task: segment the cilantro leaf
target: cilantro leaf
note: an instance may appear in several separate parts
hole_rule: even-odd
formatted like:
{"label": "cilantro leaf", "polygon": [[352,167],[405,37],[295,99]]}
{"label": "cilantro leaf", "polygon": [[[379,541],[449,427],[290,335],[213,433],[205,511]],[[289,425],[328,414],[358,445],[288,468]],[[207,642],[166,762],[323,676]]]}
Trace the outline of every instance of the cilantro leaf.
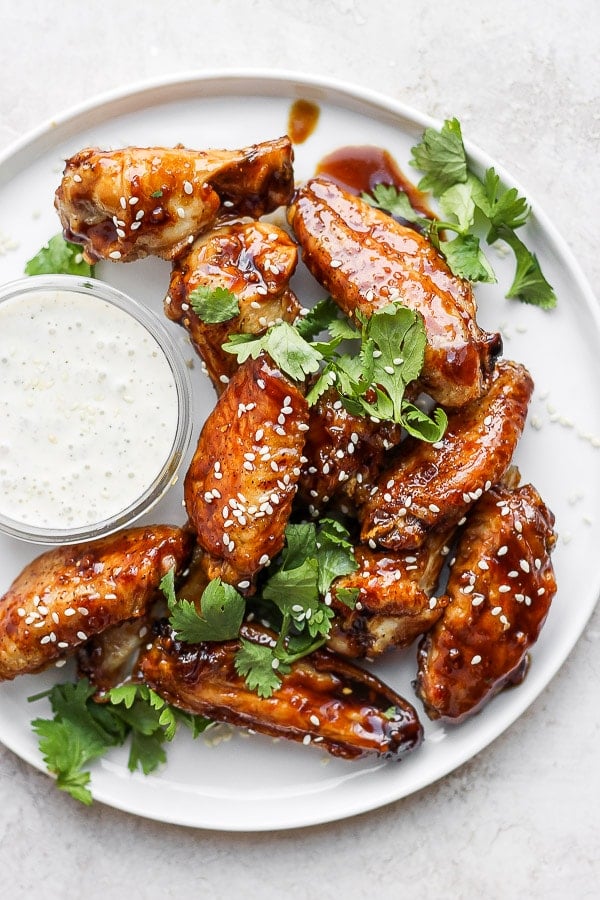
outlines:
{"label": "cilantro leaf", "polygon": [[455,184],[467,181],[467,163],[460,124],[457,119],[446,120],[439,133],[434,127],[425,129],[421,141],[411,150],[412,158],[410,165],[427,174],[418,183],[419,190],[431,191],[435,197],[438,197]]}
{"label": "cilantro leaf", "polygon": [[123,745],[130,737],[130,749],[128,763],[130,770],[139,769],[148,775],[167,759],[163,744],[172,740],[179,721],[189,726],[195,736],[212,723],[202,717],[187,715],[175,709],[146,685],[130,683],[111,689],[104,698],[106,702],[98,703],[94,700],[95,688],[84,678],[74,683],[57,684],[44,694],[28,698],[31,702],[45,697],[49,697],[54,719],[34,719],[32,727],[39,737],[39,747],[49,771],[55,775],[57,787],[67,792],[75,799],[87,805],[91,804],[90,775],[86,768],[91,761],[103,755],[113,747]]}
{"label": "cilantro leaf", "polygon": [[439,248],[445,257],[452,272],[459,277],[464,278],[472,282],[496,282],[495,274],[481,248],[479,238],[472,234],[458,234],[455,238],[449,241],[439,241]]}
{"label": "cilantro leaf", "polygon": [[401,218],[410,223],[422,223],[425,219],[412,207],[408,195],[404,192],[399,190],[396,186],[380,183],[375,185],[371,194],[367,193],[362,193],[361,198],[372,206],[383,210],[396,217]]}
{"label": "cilantro leaf", "polygon": [[235,355],[240,364],[250,357],[256,359],[262,351],[268,353],[280,370],[295,380],[301,381],[307,376],[318,371],[323,355],[299,334],[299,330],[284,321],[270,328],[263,336],[241,334],[231,335],[228,341],[222,346],[224,350]]}
{"label": "cilantro leaf", "polygon": [[317,539],[318,587],[321,594],[325,595],[336,577],[352,573],[358,568],[348,530],[336,520],[327,518],[321,520],[318,530]]}
{"label": "cilantro leaf", "polygon": [[[520,196],[516,188],[504,188],[493,166],[488,168],[481,180],[470,170],[467,161],[460,126],[456,119],[446,120],[439,132],[432,128],[427,128],[420,143],[413,148],[410,164],[425,173],[419,184],[419,188],[432,191],[439,200],[442,213],[449,221],[435,220],[427,224],[427,232],[432,244],[444,255],[453,274],[473,282],[493,282],[497,279],[483,251],[475,227],[483,224],[487,227],[486,242],[491,244],[502,238],[512,247],[517,263],[515,278],[506,295],[548,309],[556,305],[555,293],[543,274],[538,260],[516,236],[515,231],[526,223],[531,211],[526,199]],[[439,236],[447,230],[455,232],[457,237],[448,241]]]}
{"label": "cilantro leaf", "polygon": [[198,643],[204,641],[221,641],[237,638],[245,611],[245,601],[234,587],[216,578],[209,582],[202,595],[200,603],[201,615],[193,602],[176,598],[174,587],[174,570],[170,569],[160,582],[161,589],[165,595],[169,609],[171,623],[177,639],[191,643]]}
{"label": "cilantro leaf", "polygon": [[68,274],[93,277],[94,273],[94,267],[85,262],[83,258],[82,247],[78,244],[68,241],[59,233],[51,238],[38,253],[27,262],[24,270],[26,275],[55,274]]}
{"label": "cilantro leaf", "polygon": [[557,300],[554,290],[542,273],[539,262],[535,254],[531,253],[512,230],[503,225],[498,228],[498,237],[506,241],[513,250],[516,260],[516,270],[513,282],[507,293],[507,298],[516,298],[524,302],[538,306],[545,309],[551,309],[556,306]]}
{"label": "cilantro leaf", "polygon": [[278,671],[285,675],[289,669],[278,660],[272,647],[242,639],[240,648],[236,654],[234,663],[236,671],[244,678],[249,689],[255,691],[262,698],[266,699],[271,697],[281,684],[281,678]]}
{"label": "cilantro leaf", "polygon": [[339,317],[340,313],[339,307],[335,303],[331,297],[327,297],[317,302],[307,314],[297,319],[294,326],[302,338],[310,342],[316,335],[325,330]]}
{"label": "cilantro leaf", "polygon": [[513,230],[523,226],[529,217],[530,213],[530,208],[525,198],[519,196],[515,188],[505,189],[501,186],[500,179],[492,166],[486,170],[483,182],[477,181],[482,190],[474,189],[473,194],[476,204],[490,222],[491,227],[486,238],[489,244],[494,243],[498,236],[498,229],[503,225]]}
{"label": "cilantro leaf", "polygon": [[219,324],[230,320],[239,315],[240,311],[238,299],[235,294],[223,287],[212,288],[208,286],[199,286],[190,293],[189,300],[192,309],[205,324]]}

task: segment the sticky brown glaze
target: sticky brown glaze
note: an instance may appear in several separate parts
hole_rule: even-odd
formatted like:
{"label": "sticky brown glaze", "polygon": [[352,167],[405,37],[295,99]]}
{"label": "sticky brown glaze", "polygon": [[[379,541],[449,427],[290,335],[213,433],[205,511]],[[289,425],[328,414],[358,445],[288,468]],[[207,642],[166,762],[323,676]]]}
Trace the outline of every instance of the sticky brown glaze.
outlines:
{"label": "sticky brown glaze", "polygon": [[529,484],[515,489],[499,486],[483,496],[472,511],[460,540],[447,587],[448,604],[441,619],[424,639],[418,653],[417,691],[430,717],[457,722],[476,712],[506,685],[522,681],[528,662],[527,651],[537,640],[557,588],[550,555],[555,543],[554,518],[533,486]]}
{"label": "sticky brown glaze", "polygon": [[365,542],[372,540],[385,547],[398,550],[418,547],[432,528],[445,528],[456,523],[482,494],[501,479],[508,467],[523,429],[533,386],[531,376],[523,365],[502,359],[497,364],[488,393],[464,407],[449,414],[447,429],[441,441],[433,445],[411,438],[401,444],[395,463],[382,473],[377,484],[377,491],[372,494],[360,513],[362,524],[361,539]]}
{"label": "sticky brown glaze", "polygon": [[236,150],[195,151],[179,147],[124,148],[112,151],[86,147],[67,161],[62,180],[55,196],[55,204],[66,238],[82,244],[84,258],[92,264],[101,259],[128,261],[151,255],[173,260],[200,234],[212,227],[217,220],[247,215],[258,217],[288,202],[293,189],[292,147],[288,138],[284,137]]}
{"label": "sticky brown glaze", "polygon": [[[389,649],[407,647],[419,636],[429,630],[442,614],[446,601],[433,596],[449,547],[450,535],[433,534],[419,550],[401,553],[374,551],[362,545],[354,550],[358,568],[354,573],[336,579],[331,586],[332,606],[336,613],[327,645],[336,652],[348,657],[374,659]],[[340,590],[359,590],[354,608],[349,608],[340,598]]]}
{"label": "sticky brown glaze", "polygon": [[297,487],[308,419],[308,407],[305,399],[296,387],[264,357],[260,356],[257,360],[248,359],[233,376],[204,425],[184,485],[185,505],[199,545],[208,555],[205,571],[209,578],[218,577],[246,591],[256,575],[283,547],[284,533]]}
{"label": "sticky brown glaze", "polygon": [[176,527],[160,525],[127,529],[96,541],[52,549],[28,564],[0,601],[0,680],[11,679],[20,674],[37,672],[84,643],[91,637],[120,622],[143,615],[155,596],[161,579],[168,570],[184,565],[191,551],[193,540],[191,533]]}
{"label": "sticky brown glaze", "polygon": [[354,316],[358,311],[367,316],[396,300],[422,315],[427,333],[427,343],[424,366],[421,378],[424,389],[438,402],[448,407],[458,407],[480,396],[487,388],[495,359],[501,349],[500,335],[483,332],[476,323],[476,308],[470,284],[452,274],[445,261],[430,243],[415,231],[400,224],[388,215],[345,191],[326,177],[313,179],[297,192],[288,212],[288,217],[301,246],[303,262],[347,315]]}
{"label": "sticky brown glaze", "polygon": [[351,501],[353,506],[366,502],[369,490],[377,479],[388,450],[400,442],[402,430],[400,426],[390,422],[375,423],[367,416],[355,416],[345,409],[335,390],[328,390],[310,409],[309,427],[304,452],[307,461],[303,464],[299,484],[299,501],[308,508],[312,516],[317,516],[331,501],[341,498]]}
{"label": "sticky brown glaze", "polygon": [[[422,739],[422,729],[414,708],[405,700],[373,676],[327,651],[320,650],[292,664],[290,672],[282,676],[282,684],[270,698],[262,698],[248,688],[235,669],[234,658],[240,646],[239,641],[187,645],[176,642],[166,624],[149,650],[142,653],[139,665],[141,679],[174,707],[218,721],[248,728],[263,734],[315,745],[338,757],[357,759],[371,754],[397,760],[418,746]],[[261,644],[274,644],[274,634],[261,626],[245,624],[240,631],[242,639]]]}
{"label": "sticky brown glaze", "polygon": [[[237,358],[221,348],[231,335],[239,333],[260,334],[277,321],[293,322],[299,314],[300,306],[288,284],[297,264],[297,246],[281,228],[262,222],[245,222],[221,227],[196,240],[189,250],[175,262],[165,303],[166,315],[186,328],[218,393],[222,391],[238,367]],[[204,323],[191,306],[190,294],[199,287],[224,288],[236,296],[240,311],[238,316],[221,323]]]}

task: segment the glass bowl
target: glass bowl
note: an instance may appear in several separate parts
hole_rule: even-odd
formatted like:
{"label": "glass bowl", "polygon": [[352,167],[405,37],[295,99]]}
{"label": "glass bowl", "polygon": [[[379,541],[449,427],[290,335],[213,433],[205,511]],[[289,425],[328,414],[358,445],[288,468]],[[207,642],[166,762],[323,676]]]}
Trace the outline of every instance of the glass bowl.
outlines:
{"label": "glass bowl", "polygon": [[124,293],[97,279],[66,275],[41,275],[21,279],[0,287],[0,480],[0,531],[22,540],[46,544],[62,544],[93,540],[130,524],[157,503],[173,484],[191,436],[191,387],[187,363],[158,316]]}

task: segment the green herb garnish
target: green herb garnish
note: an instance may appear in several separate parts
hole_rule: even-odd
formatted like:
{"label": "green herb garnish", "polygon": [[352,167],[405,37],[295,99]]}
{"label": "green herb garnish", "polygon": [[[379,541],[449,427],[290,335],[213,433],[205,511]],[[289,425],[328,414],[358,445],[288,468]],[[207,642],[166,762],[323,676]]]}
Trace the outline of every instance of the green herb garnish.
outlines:
{"label": "green herb garnish", "polygon": [[[442,219],[427,219],[412,209],[408,196],[391,185],[376,185],[371,194],[362,195],[370,204],[417,225],[443,255],[453,273],[472,282],[496,282],[495,273],[481,246],[480,230],[485,231],[485,241],[489,246],[501,238],[512,248],[517,265],[513,283],[505,295],[549,310],[556,305],[556,294],[542,273],[538,260],[514,232],[528,221],[531,211],[527,202],[515,188],[504,189],[493,167],[488,168],[480,180],[469,167],[459,122],[454,118],[446,121],[441,129],[426,128],[421,141],[412,149],[411,165],[424,173],[418,185],[420,190],[430,191],[439,202]],[[443,235],[450,231],[456,236],[448,241]]]}
{"label": "green herb garnish", "polygon": [[222,287],[211,288],[207,286],[200,286],[192,291],[189,296],[189,301],[192,308],[202,321],[207,324],[219,324],[235,318],[240,312],[238,299],[232,292]]}
{"label": "green herb garnish", "polygon": [[107,702],[97,703],[92,699],[97,690],[84,678],[74,683],[57,684],[45,693],[28,698],[32,702],[48,696],[54,714],[52,719],[37,718],[31,724],[39,739],[39,746],[49,771],[55,775],[57,786],[85,805],[90,805],[92,801],[88,764],[114,747],[121,746],[130,738],[128,767],[132,771],[138,769],[148,775],[167,759],[163,744],[172,740],[179,724],[184,724],[191,729],[195,738],[211,724],[208,719],[183,713],[170,706],[146,685],[128,684],[110,690],[106,696]]}
{"label": "green herb garnish", "polygon": [[94,277],[94,267],[84,261],[81,245],[65,240],[61,234],[57,234],[49,240],[39,252],[26,263],[25,274],[30,276],[44,274],[67,274]]}

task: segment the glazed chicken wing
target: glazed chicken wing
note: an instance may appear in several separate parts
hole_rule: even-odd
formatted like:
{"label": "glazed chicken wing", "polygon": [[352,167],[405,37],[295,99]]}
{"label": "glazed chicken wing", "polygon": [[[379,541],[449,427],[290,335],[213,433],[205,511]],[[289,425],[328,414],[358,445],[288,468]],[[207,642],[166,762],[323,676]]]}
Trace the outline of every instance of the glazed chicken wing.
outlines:
{"label": "glazed chicken wing", "polygon": [[[442,614],[446,600],[433,596],[449,547],[447,542],[452,535],[435,533],[429,536],[424,545],[417,550],[400,553],[374,551],[367,547],[361,546],[355,549],[355,556],[359,567],[354,573],[337,578],[331,586],[332,606],[336,613],[327,645],[336,652],[348,657],[373,659],[392,647],[400,648],[409,646],[417,637],[429,630]],[[350,608],[339,599],[341,590],[358,589],[358,595],[354,608]]]}
{"label": "glazed chicken wing", "polygon": [[345,313],[352,316],[359,311],[366,316],[396,300],[422,315],[427,333],[427,344],[421,381],[424,389],[443,406],[458,407],[480,396],[487,389],[495,358],[501,351],[500,335],[483,332],[476,323],[476,308],[470,284],[452,274],[443,258],[424,237],[323,177],[313,179],[298,191],[288,211],[289,220],[301,246],[303,260],[314,276],[329,292]]}
{"label": "glazed chicken wing", "polygon": [[20,674],[37,672],[84,643],[91,637],[120,622],[143,615],[156,594],[162,576],[174,566],[178,570],[185,562],[192,548],[192,534],[179,528],[167,526],[149,526],[128,529],[96,541],[52,549],[31,562],[15,580],[0,602],[0,680],[9,680]]}
{"label": "glazed chicken wing", "polygon": [[[203,361],[217,392],[221,392],[238,367],[236,357],[221,348],[232,333],[260,334],[277,321],[293,322],[299,314],[300,306],[288,284],[297,264],[297,247],[285,232],[276,226],[261,222],[245,222],[221,227],[196,240],[187,252],[175,262],[164,310],[170,319],[180,323],[188,330],[193,344]],[[189,294],[201,287],[226,289],[236,296],[240,314],[224,322],[205,323],[193,309]]]}
{"label": "glazed chicken wing", "polygon": [[514,362],[502,360],[497,364],[488,393],[481,398],[449,414],[447,429],[441,441],[433,445],[409,437],[401,446],[395,463],[381,474],[377,486],[360,513],[362,524],[361,538],[363,542],[374,541],[385,547],[398,550],[418,547],[432,528],[445,528],[456,523],[482,494],[501,479],[508,467],[523,429],[533,386],[532,379],[526,368]]}
{"label": "glazed chicken wing", "polygon": [[203,427],[196,450],[184,483],[185,504],[199,544],[206,554],[206,573],[209,578],[218,577],[244,591],[249,588],[255,576],[283,547],[285,529],[297,487],[308,418],[306,399],[291,382],[269,363],[264,356],[243,363],[229,383]]}
{"label": "glazed chicken wing", "polygon": [[354,507],[367,501],[368,493],[382,468],[386,452],[401,441],[401,427],[391,422],[373,422],[370,417],[354,415],[346,410],[335,391],[329,389],[311,408],[307,436],[304,452],[307,461],[303,464],[299,484],[299,499],[308,509],[312,516],[316,516],[332,501],[341,497],[342,508],[346,500]]}
{"label": "glazed chicken wing", "polygon": [[236,150],[193,151],[180,147],[124,148],[110,152],[88,147],[67,160],[61,184],[56,192],[55,203],[66,238],[82,244],[84,258],[92,264],[101,259],[128,261],[151,255],[173,260],[200,234],[205,232],[220,219],[247,215],[258,217],[289,201],[293,188],[292,146],[288,138],[284,137]]}
{"label": "glazed chicken wing", "polygon": [[424,639],[419,651],[418,692],[431,719],[442,717],[457,723],[475,712],[506,685],[522,680],[527,664],[527,652],[537,639],[557,587],[549,554],[555,544],[554,517],[531,484],[516,489],[500,486],[492,489],[480,499],[472,511],[459,544],[447,587],[448,603],[441,619]]}
{"label": "glazed chicken wing", "polygon": [[[282,676],[282,684],[270,698],[261,698],[247,687],[243,678],[235,670],[234,657],[241,644],[237,640],[218,643],[178,644],[167,625],[148,651],[142,653],[139,666],[141,679],[172,705],[190,713],[202,715],[217,721],[250,728],[264,734],[319,746],[336,756],[353,759],[371,754],[397,760],[418,746],[422,738],[422,729],[413,706],[377,679],[327,651],[319,650],[292,664],[290,672]],[[273,644],[275,635],[263,627],[245,624],[240,633],[244,640],[260,644]]]}

